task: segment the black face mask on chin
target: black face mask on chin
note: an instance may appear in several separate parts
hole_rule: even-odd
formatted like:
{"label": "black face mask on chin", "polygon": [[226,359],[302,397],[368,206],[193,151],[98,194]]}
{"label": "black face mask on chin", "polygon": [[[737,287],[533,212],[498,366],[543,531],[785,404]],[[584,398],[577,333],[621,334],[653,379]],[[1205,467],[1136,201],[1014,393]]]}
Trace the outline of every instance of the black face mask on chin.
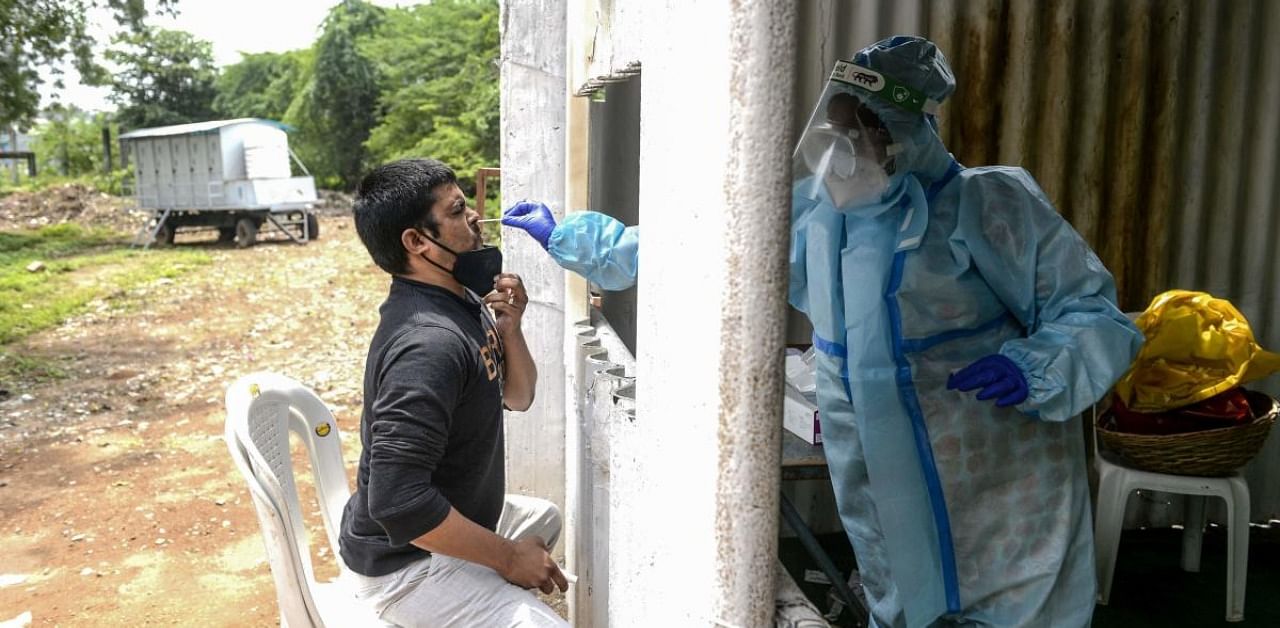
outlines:
{"label": "black face mask on chin", "polygon": [[482,297],[493,290],[494,279],[502,270],[502,254],[500,249],[494,246],[486,245],[479,249],[470,251],[456,252],[422,230],[424,236],[455,257],[455,262],[452,269],[446,268],[427,257],[425,253],[420,254],[425,261],[448,273],[462,285],[477,295]]}

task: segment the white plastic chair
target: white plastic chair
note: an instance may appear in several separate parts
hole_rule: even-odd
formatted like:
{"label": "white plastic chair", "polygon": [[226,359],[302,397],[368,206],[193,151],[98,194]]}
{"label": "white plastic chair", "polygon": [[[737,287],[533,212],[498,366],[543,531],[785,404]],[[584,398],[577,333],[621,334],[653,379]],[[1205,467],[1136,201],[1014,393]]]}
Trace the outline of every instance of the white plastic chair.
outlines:
{"label": "white plastic chair", "polygon": [[[346,577],[349,572],[338,553],[338,534],[342,514],[349,492],[337,426],[329,410],[313,392],[292,379],[272,373],[255,373],[239,379],[229,387],[226,396],[227,414],[225,437],[234,463],[246,480],[262,530],[280,608],[282,626],[389,626],[356,599]],[[302,518],[289,449],[289,431],[298,435],[308,450],[327,539],[340,571],[340,577],[329,584],[316,581],[311,563],[308,536]]]}
{"label": "white plastic chair", "polygon": [[1135,490],[1150,490],[1187,495],[1182,545],[1182,568],[1189,572],[1199,572],[1203,530],[1206,523],[1206,497],[1213,496],[1223,499],[1226,503],[1228,539],[1226,622],[1243,621],[1246,586],[1249,538],[1250,500],[1247,484],[1238,473],[1227,477],[1182,476],[1149,472],[1128,468],[1107,460],[1097,450],[1095,458],[1099,479],[1099,487],[1095,525],[1096,565],[1098,581],[1098,604],[1107,605],[1128,497]]}

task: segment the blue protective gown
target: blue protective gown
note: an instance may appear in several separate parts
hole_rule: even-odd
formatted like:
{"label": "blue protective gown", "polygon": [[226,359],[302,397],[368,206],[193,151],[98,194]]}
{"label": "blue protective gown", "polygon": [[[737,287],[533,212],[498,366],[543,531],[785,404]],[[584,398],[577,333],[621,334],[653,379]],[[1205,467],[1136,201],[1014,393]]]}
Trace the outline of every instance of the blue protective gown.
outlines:
{"label": "blue protective gown", "polygon": [[639,226],[628,227],[610,216],[596,212],[586,211],[569,214],[549,235],[547,251],[561,267],[579,274],[606,290],[619,291],[632,287],[637,282],[639,231]]}
{"label": "blue protective gown", "polygon": [[[1089,494],[1079,413],[1104,394],[1129,366],[1143,339],[1117,307],[1113,278],[1079,235],[1059,216],[1027,171],[1005,167],[961,169],[924,121],[912,133],[911,174],[898,176],[883,206],[853,213],[836,211],[824,190],[813,199],[801,194],[812,182],[798,181],[793,205],[790,303],[808,315],[814,327],[821,427],[841,519],[855,549],[875,624],[921,626],[958,621],[997,626],[1082,626],[1090,623],[1096,591]],[[1026,376],[1030,393],[1022,405],[1001,409],[966,392],[946,390],[948,375],[993,352],[1011,358]]]}

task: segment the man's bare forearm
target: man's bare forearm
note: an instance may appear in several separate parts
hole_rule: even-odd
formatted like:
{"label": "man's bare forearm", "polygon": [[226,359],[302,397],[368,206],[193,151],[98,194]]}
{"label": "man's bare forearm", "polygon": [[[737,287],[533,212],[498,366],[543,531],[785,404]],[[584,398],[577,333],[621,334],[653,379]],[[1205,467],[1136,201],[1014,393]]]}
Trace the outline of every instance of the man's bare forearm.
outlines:
{"label": "man's bare forearm", "polygon": [[412,544],[425,550],[491,568],[507,581],[523,588],[537,588],[549,594],[558,586],[562,592],[567,589],[567,581],[547,549],[544,540],[538,537],[527,537],[517,540],[506,539],[475,523],[452,508],[444,521],[434,529],[414,540]]}
{"label": "man's bare forearm", "polygon": [[477,524],[455,510],[451,508],[443,522],[435,528],[412,541],[413,545],[433,553],[438,553],[486,566],[502,574],[508,572],[512,548],[512,542]]}
{"label": "man's bare forearm", "polygon": [[503,338],[505,352],[506,374],[503,396],[503,401],[507,408],[517,411],[527,410],[534,400],[537,380],[537,369],[521,330],[517,329]]}

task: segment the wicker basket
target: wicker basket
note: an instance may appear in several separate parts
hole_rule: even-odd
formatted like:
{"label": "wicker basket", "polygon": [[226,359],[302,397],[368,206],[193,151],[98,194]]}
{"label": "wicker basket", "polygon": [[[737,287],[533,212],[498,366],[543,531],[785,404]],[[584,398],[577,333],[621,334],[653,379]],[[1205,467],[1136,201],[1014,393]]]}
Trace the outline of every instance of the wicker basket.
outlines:
{"label": "wicker basket", "polygon": [[1119,432],[1108,429],[1113,423],[1110,411],[1101,415],[1096,426],[1098,436],[1104,448],[1121,456],[1128,466],[1147,471],[1169,474],[1213,477],[1229,475],[1240,468],[1256,455],[1264,443],[1271,427],[1280,412],[1280,403],[1267,395],[1252,391],[1245,391],[1255,417],[1251,423],[1232,427],[1169,435],[1144,435]]}

